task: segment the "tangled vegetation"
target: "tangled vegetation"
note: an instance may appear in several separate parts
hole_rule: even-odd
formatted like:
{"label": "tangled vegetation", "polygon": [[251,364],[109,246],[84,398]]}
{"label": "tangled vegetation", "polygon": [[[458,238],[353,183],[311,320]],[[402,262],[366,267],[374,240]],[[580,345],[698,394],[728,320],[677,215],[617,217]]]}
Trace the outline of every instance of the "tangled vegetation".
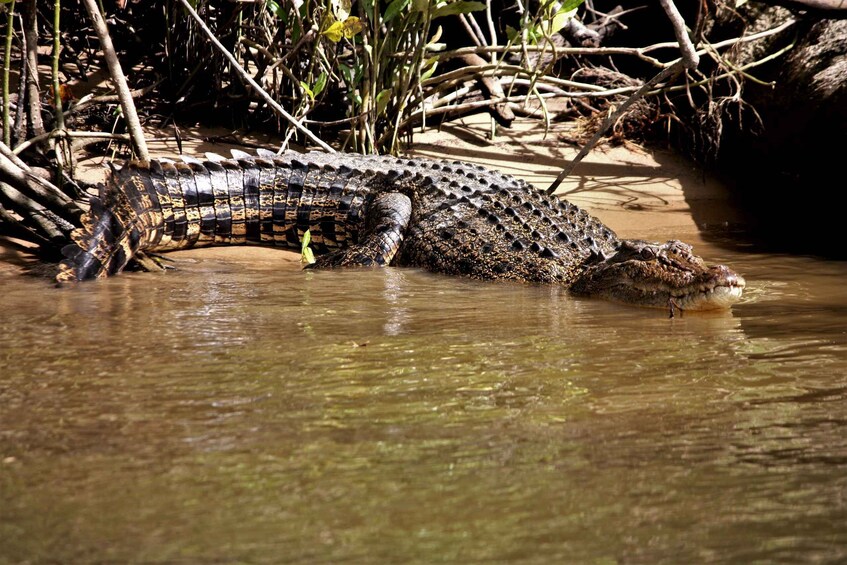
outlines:
{"label": "tangled vegetation", "polygon": [[[117,1],[107,7],[92,0],[46,2],[2,0],[4,49],[3,84],[3,137],[0,150],[0,234],[31,242],[51,252],[64,242],[85,208],[73,179],[75,155],[94,142],[117,142],[142,158],[148,157],[141,122],[160,128],[198,122],[224,123],[235,129],[271,129],[288,142],[363,152],[398,152],[416,129],[472,112],[490,112],[493,124],[509,125],[518,114],[546,121],[580,116],[593,118],[600,132],[613,125],[612,135],[686,128],[685,114],[707,120],[719,112],[744,111],[743,85],[757,66],[782,54],[778,50],[739,65],[733,58],[741,46],[790,29],[796,21],[790,16],[755,34],[743,27],[717,40],[710,34],[718,21],[734,15],[735,5],[699,3],[680,14],[670,0],[655,6],[623,8],[597,0],[567,0],[528,4],[523,0],[389,0],[260,0],[233,2],[206,0]],[[625,120],[610,111],[638,102]],[[46,175],[33,166],[49,167]]]}

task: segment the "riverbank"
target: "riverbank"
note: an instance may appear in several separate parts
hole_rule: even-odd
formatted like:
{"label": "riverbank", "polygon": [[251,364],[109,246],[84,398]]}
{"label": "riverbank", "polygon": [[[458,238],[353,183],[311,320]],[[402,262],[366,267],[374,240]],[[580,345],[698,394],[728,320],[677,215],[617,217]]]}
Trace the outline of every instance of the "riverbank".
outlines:
{"label": "riverbank", "polygon": [[[628,144],[619,147],[602,146],[594,150],[559,187],[558,194],[592,213],[623,237],[649,239],[655,234],[673,232],[675,236],[696,245],[704,228],[737,223],[739,216],[732,208],[731,195],[721,183],[691,165],[689,161],[671,152]],[[407,155],[472,162],[524,179],[540,188],[549,186],[562,168],[577,154],[579,147],[571,141],[577,133],[572,123],[552,124],[547,132],[539,122],[526,120],[518,122],[510,129],[499,128],[495,139],[489,139],[490,127],[487,116],[479,115],[455,121],[415,136],[415,143]],[[256,146],[273,147],[279,140],[257,136],[234,139],[229,130],[181,128],[181,145],[186,155],[201,156],[206,152],[226,153],[233,148],[249,151]],[[272,248],[240,246],[186,250],[170,257],[195,261],[212,258],[249,264],[268,263],[294,268],[299,266],[299,253]],[[33,258],[20,250],[0,243],[0,272],[20,275]],[[161,132],[150,132],[149,143],[152,155],[174,157],[180,153],[175,138],[161,136]],[[80,160],[78,171],[87,182],[101,182],[108,172],[100,157]]]}

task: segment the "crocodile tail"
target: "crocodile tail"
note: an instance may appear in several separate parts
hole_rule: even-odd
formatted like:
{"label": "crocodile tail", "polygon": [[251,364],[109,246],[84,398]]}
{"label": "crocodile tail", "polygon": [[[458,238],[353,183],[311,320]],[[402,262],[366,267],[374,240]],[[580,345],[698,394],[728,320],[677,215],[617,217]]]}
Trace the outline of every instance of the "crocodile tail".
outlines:
{"label": "crocodile tail", "polygon": [[82,226],[71,233],[72,243],[63,248],[64,259],[60,264],[56,281],[62,283],[107,277],[121,272],[138,252],[150,242],[150,234],[156,232],[155,219],[161,220],[161,210],[157,198],[154,205],[150,193],[144,179],[150,175],[139,174],[139,169],[148,170],[148,165],[133,163],[120,170],[113,169],[108,181],[100,190],[100,195],[89,197],[89,210],[82,218]]}

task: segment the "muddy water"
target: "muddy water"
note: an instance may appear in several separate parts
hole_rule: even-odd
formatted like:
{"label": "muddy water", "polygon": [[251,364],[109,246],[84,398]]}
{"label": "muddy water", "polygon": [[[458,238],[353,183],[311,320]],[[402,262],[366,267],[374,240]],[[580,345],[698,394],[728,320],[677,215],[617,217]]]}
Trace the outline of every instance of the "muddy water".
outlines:
{"label": "muddy water", "polygon": [[816,259],[730,251],[699,241],[698,252],[736,267],[751,283],[744,302],[731,311],[667,319],[666,313],[571,298],[554,288],[480,283],[408,270],[302,272],[269,259],[237,261],[228,256],[178,259],[178,270],[164,276],[133,274],[61,291],[31,280],[4,275],[0,307],[0,562],[98,562],[461,562],[496,561],[598,563],[847,561],[847,292],[847,264]]}

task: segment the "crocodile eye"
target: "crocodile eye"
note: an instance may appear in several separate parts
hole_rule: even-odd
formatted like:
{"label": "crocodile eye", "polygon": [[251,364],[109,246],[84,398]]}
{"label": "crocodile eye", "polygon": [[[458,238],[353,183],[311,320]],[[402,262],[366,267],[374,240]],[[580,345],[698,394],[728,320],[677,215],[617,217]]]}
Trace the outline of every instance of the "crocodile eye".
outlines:
{"label": "crocodile eye", "polygon": [[645,260],[651,260],[655,259],[656,255],[653,249],[649,247],[643,247],[640,252],[640,256]]}

